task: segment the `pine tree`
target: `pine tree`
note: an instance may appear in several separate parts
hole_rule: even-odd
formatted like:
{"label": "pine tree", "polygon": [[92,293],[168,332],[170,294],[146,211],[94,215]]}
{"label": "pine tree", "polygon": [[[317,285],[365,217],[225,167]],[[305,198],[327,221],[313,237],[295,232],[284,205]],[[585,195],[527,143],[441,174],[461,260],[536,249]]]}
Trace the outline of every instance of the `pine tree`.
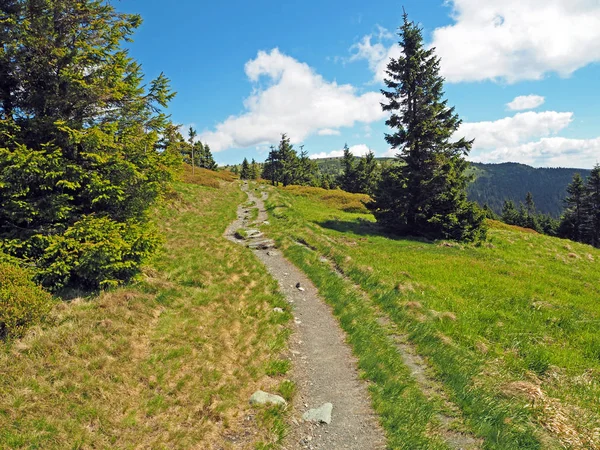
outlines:
{"label": "pine tree", "polygon": [[290,142],[290,140],[286,134],[282,134],[278,149],[278,153],[280,165],[280,170],[278,176],[279,180],[283,185],[284,187],[293,184],[298,166],[298,159],[297,154]]}
{"label": "pine tree", "polygon": [[270,180],[273,186],[277,185],[279,177],[280,166],[279,153],[277,149],[273,146],[271,146],[267,161],[264,164],[263,169],[262,178]]}
{"label": "pine tree", "polygon": [[505,200],[503,206],[501,215],[501,219],[504,223],[512,225],[517,225],[519,222],[519,214],[515,207],[513,200]]}
{"label": "pine tree", "polygon": [[[56,290],[69,284],[92,288],[115,286],[134,275],[142,260],[156,245],[155,235],[147,228],[148,211],[155,199],[159,197],[170,177],[168,165],[177,159],[173,153],[163,149],[165,134],[172,131],[168,117],[162,112],[174,95],[169,89],[169,81],[163,74],[146,83],[140,65],[130,57],[124,45],[141,22],[140,16],[119,13],[110,2],[97,0],[43,0],[13,1],[2,1],[0,25],[0,235],[0,245],[4,251],[26,259],[36,268],[36,276],[44,285]],[[174,140],[166,144],[174,149]]]}
{"label": "pine tree", "polygon": [[387,68],[385,84],[389,90],[381,90],[388,102],[383,105],[383,110],[392,113],[386,124],[396,131],[392,134],[386,134],[386,141],[395,149],[400,150],[398,163],[382,173],[382,179],[373,195],[374,202],[368,204],[378,221],[391,230],[404,235],[423,235],[433,238],[442,238],[460,240],[476,240],[485,237],[484,215],[478,207],[466,200],[466,186],[470,179],[465,172],[468,164],[464,157],[471,150],[472,142],[463,138],[455,142],[450,141],[461,122],[453,107],[449,107],[443,97],[443,79],[439,74],[439,60],[432,49],[424,49],[421,29],[414,23],[409,21],[405,12],[404,22],[399,33],[402,55],[397,59],[391,59]]}
{"label": "pine tree", "polygon": [[568,238],[575,241],[582,241],[582,231],[584,220],[584,214],[583,207],[586,191],[584,181],[580,174],[576,173],[573,177],[572,181],[567,188],[567,195],[565,202],[566,209],[561,219],[559,230],[560,237]]}
{"label": "pine tree", "polygon": [[584,219],[583,226],[585,243],[586,242],[596,247],[600,247],[600,163],[593,168],[593,169],[587,180],[585,187],[585,195],[583,205]]}
{"label": "pine tree", "polygon": [[194,154],[195,145],[194,140],[197,135],[197,132],[191,126],[188,131],[188,137],[189,143],[191,150],[191,156],[192,174],[195,174],[195,152]]}
{"label": "pine tree", "polygon": [[356,167],[356,158],[350,151],[347,144],[344,144],[343,155],[341,164],[342,166],[342,172],[338,179],[338,183],[341,189],[348,192],[357,192]]}
{"label": "pine tree", "polygon": [[375,154],[370,150],[365,156],[360,159],[356,168],[356,192],[364,193],[372,196],[375,191],[379,176],[379,171],[377,163],[375,159]]}
{"label": "pine tree", "polygon": [[255,180],[259,178],[260,176],[260,170],[258,165],[254,158],[253,158],[250,165],[250,177]]}
{"label": "pine tree", "polygon": [[203,147],[203,163],[202,167],[213,171],[217,170],[218,166],[214,159],[209,146],[208,144],[204,144]]}
{"label": "pine tree", "polygon": [[250,169],[250,167],[247,158],[244,158],[241,168],[240,173],[240,178],[244,180],[247,180],[251,178]]}

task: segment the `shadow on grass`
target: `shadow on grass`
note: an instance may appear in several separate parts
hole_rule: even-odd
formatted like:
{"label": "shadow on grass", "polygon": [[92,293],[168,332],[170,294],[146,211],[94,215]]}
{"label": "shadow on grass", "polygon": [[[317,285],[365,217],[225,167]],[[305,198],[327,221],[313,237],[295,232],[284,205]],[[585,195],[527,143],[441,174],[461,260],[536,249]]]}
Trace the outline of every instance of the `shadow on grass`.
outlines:
{"label": "shadow on grass", "polygon": [[344,233],[351,233],[356,235],[365,236],[382,237],[393,240],[401,240],[432,244],[434,241],[430,240],[425,237],[400,235],[389,231],[376,223],[360,218],[353,220],[344,220],[334,219],[315,223],[324,228]]}

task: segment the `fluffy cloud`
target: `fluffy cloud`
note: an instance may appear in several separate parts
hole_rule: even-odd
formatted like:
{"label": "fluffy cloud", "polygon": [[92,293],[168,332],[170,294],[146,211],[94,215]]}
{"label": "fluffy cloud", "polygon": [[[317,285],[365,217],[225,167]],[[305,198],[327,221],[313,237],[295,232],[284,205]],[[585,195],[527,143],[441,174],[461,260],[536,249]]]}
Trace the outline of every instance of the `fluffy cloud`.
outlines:
{"label": "fluffy cloud", "polygon": [[488,152],[477,155],[472,159],[482,162],[503,162],[507,161],[525,163],[533,166],[590,168],[599,162],[600,148],[600,137],[595,139],[569,139],[561,137],[542,138],[534,142],[530,142],[515,146],[508,146],[500,147]]}
{"label": "fluffy cloud", "polygon": [[533,95],[529,95],[525,96],[519,96],[509,103],[507,103],[507,107],[511,110],[517,111],[522,110],[534,109],[540,106],[545,102],[545,98],[543,96]]}
{"label": "fluffy cloud", "polygon": [[480,162],[518,162],[535,166],[569,167],[590,168],[597,162],[600,154],[600,138],[592,139],[571,139],[555,136],[561,131],[568,127],[574,117],[572,112],[564,112],[547,111],[543,112],[529,112],[519,113],[513,116],[494,121],[470,123],[463,123],[455,135],[457,138],[464,137],[476,139],[469,159]]}
{"label": "fluffy cloud", "polygon": [[[436,47],[436,54],[441,57],[441,72],[448,82],[463,82],[489,80],[501,80],[513,83],[522,80],[539,80],[549,73],[557,73],[564,78],[588,64],[600,61],[600,2],[595,0],[487,0],[447,0],[453,9],[452,14],[453,24],[433,30],[431,46]],[[367,35],[358,43],[352,46],[350,61],[366,60],[374,74],[374,81],[383,81],[389,58],[398,58],[401,52],[398,44],[389,42],[391,33],[380,31],[378,35]]]}
{"label": "fluffy cloud", "polygon": [[317,134],[320,136],[338,136],[342,133],[338,130],[326,128],[318,131]]}
{"label": "fluffy cloud", "polygon": [[565,77],[590,63],[600,61],[600,2],[595,0],[487,0],[451,0],[455,24],[437,29],[433,32],[433,44],[442,60],[441,71],[449,82],[477,81],[491,79],[501,79],[511,83],[521,80],[535,80],[543,78],[546,73],[554,72]]}
{"label": "fluffy cloud", "polygon": [[245,111],[242,115],[231,116],[216,126],[215,130],[202,132],[199,139],[210,144],[212,150],[216,152],[230,148],[243,148],[278,141],[282,133],[287,133],[293,143],[302,141],[311,134],[326,130],[330,132],[340,127],[350,127],[358,123],[369,123],[380,120],[385,116],[380,107],[381,93],[369,92],[359,95],[352,85],[341,85],[327,81],[306,64],[282,53],[277,48],[268,52],[260,51],[255,59],[248,61],[245,66],[245,73],[254,86],[253,93],[244,101]]}
{"label": "fluffy cloud", "polygon": [[491,149],[501,147],[513,146],[524,143],[533,139],[555,135],[569,125],[573,116],[573,112],[564,112],[546,111],[544,112],[529,112],[519,113],[513,116],[494,121],[487,121],[462,124],[456,133],[456,137],[465,137],[469,139],[475,138],[474,149]]}
{"label": "fluffy cloud", "polygon": [[[354,155],[359,157],[366,155],[370,151],[369,147],[365,144],[354,145],[349,147],[350,152]],[[310,155],[310,159],[330,158],[335,157],[339,157],[343,156],[343,149],[339,150],[335,150],[328,153],[326,152],[322,152],[315,154]]]}

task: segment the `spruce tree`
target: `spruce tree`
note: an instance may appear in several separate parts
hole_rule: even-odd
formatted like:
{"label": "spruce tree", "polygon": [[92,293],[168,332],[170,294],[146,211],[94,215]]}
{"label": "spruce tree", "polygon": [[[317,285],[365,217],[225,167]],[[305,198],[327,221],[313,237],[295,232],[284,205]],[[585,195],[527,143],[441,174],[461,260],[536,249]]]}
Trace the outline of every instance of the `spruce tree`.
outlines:
{"label": "spruce tree", "polygon": [[208,144],[204,144],[203,147],[203,163],[202,167],[211,170],[217,170],[218,166],[214,159],[209,146]]}
{"label": "spruce tree", "polygon": [[247,180],[251,178],[250,173],[250,167],[247,158],[244,158],[241,168],[240,173],[240,178],[244,180]]}
{"label": "spruce tree", "polygon": [[600,247],[600,164],[596,164],[587,180],[585,188],[585,195],[583,205],[584,219],[583,226],[585,243],[586,242],[596,247]]}
{"label": "spruce tree", "polygon": [[150,82],[145,81],[140,65],[128,55],[125,44],[142,21],[138,15],[118,13],[111,2],[104,0],[24,0],[2,2],[0,24],[0,206],[0,246],[3,251],[25,259],[36,271],[37,279],[52,290],[68,285],[93,288],[113,286],[129,279],[138,269],[141,261],[158,243],[147,225],[150,206],[163,190],[170,177],[168,165],[177,159],[171,150],[179,149],[178,137],[163,110],[173,97],[167,78],[162,74]]}
{"label": "spruce tree", "polygon": [[298,159],[297,154],[290,142],[290,140],[286,134],[282,134],[278,149],[280,168],[278,177],[284,187],[293,184],[298,166]]}
{"label": "spruce tree", "polygon": [[344,144],[343,155],[341,164],[342,166],[342,172],[338,179],[338,183],[341,189],[348,192],[356,192],[356,158],[350,151],[347,144]]}
{"label": "spruce tree", "polygon": [[564,201],[566,209],[561,219],[559,230],[560,237],[568,238],[575,241],[582,241],[582,231],[584,220],[584,214],[583,207],[586,191],[584,180],[578,172],[573,177],[572,181],[567,188],[567,196]]}
{"label": "spruce tree", "polygon": [[470,150],[473,142],[462,138],[457,141],[451,140],[461,122],[453,107],[449,107],[443,97],[443,79],[439,74],[439,60],[432,49],[424,48],[421,30],[414,22],[409,21],[405,12],[404,21],[399,33],[402,53],[398,59],[391,59],[388,65],[385,83],[389,90],[381,90],[387,100],[382,109],[392,114],[386,123],[394,132],[385,136],[392,148],[399,150],[398,163],[385,170],[373,196],[374,202],[368,204],[378,221],[390,230],[403,235],[422,235],[432,238],[441,238],[465,241],[477,240],[485,236],[484,215],[476,205],[467,201],[466,188],[469,178],[465,172],[468,164],[464,158]]}

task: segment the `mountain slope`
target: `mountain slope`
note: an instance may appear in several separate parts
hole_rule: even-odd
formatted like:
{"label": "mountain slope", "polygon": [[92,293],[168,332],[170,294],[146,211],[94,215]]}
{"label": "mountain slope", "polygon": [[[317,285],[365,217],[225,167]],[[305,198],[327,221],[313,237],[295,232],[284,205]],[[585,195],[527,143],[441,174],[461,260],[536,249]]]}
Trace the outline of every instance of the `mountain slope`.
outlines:
{"label": "mountain slope", "polygon": [[[469,199],[476,201],[482,205],[486,203],[497,213],[501,212],[504,200],[511,200],[517,204],[525,199],[527,192],[531,192],[539,212],[551,214],[557,218],[563,210],[563,200],[566,195],[566,188],[575,173],[579,172],[585,179],[589,174],[591,170],[584,169],[562,168],[534,168],[523,164],[515,163],[487,164],[479,163],[472,163],[475,179],[468,189]],[[335,174],[341,173],[341,158],[325,158],[316,160],[321,172]],[[377,158],[379,162],[391,161],[391,158]]]}

